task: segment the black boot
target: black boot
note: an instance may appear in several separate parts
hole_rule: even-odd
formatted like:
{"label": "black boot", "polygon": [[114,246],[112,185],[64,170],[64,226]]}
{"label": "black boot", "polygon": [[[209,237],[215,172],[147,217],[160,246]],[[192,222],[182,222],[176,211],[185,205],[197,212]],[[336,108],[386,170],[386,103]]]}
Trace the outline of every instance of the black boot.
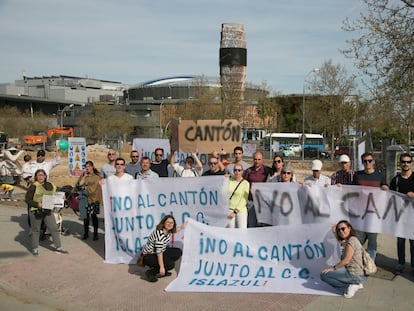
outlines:
{"label": "black boot", "polygon": [[88,239],[89,233],[89,219],[84,219],[84,234],[82,238],[82,240],[84,240]]}
{"label": "black boot", "polygon": [[97,240],[99,239],[98,236],[98,219],[95,213],[94,215],[93,213],[92,217],[92,221],[94,233],[93,236],[93,240]]}

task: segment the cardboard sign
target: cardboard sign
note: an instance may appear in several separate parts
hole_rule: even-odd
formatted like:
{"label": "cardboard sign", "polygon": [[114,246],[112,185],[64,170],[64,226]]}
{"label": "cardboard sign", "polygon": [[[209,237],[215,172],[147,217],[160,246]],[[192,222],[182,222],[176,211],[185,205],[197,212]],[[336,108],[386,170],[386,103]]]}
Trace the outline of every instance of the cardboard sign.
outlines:
{"label": "cardboard sign", "polygon": [[242,145],[242,128],[237,120],[232,119],[230,120],[199,120],[197,123],[191,120],[185,120],[180,122],[178,129],[180,149],[184,152],[189,152],[210,153],[213,151],[225,151],[229,153],[233,152],[234,147]]}

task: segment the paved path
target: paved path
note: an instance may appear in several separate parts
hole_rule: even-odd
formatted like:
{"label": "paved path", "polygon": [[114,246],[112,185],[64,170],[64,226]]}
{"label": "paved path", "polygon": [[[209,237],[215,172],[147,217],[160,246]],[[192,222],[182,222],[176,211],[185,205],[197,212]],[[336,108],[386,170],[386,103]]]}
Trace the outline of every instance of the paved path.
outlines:
{"label": "paved path", "polygon": [[149,283],[142,279],[144,269],[135,266],[104,264],[104,236],[101,228],[99,241],[81,241],[80,236],[83,229],[80,221],[70,210],[64,213],[64,226],[70,230],[70,234],[62,237],[63,246],[69,251],[69,255],[56,254],[51,246],[51,242],[45,241],[41,243],[38,257],[33,257],[30,252],[30,243],[27,231],[26,211],[23,202],[0,202],[0,311],[18,310],[43,311],[57,310],[61,311],[84,310],[96,311],[117,310],[178,310],[182,311],[235,310],[306,310],[310,311],[333,310],[412,310],[414,303],[414,280],[407,265],[407,274],[396,276],[392,273],[395,263],[396,245],[395,238],[380,234],[379,243],[379,253],[377,259],[380,270],[375,277],[370,277],[364,288],[358,292],[354,298],[288,294],[205,293],[168,293],[163,290],[172,278],[164,278],[155,283]]}

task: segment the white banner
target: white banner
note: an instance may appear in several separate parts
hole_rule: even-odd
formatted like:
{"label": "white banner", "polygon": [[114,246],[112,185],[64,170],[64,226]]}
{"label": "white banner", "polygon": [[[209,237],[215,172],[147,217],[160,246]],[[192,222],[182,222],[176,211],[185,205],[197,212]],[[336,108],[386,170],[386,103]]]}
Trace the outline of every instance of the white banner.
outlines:
{"label": "white banner", "polygon": [[228,292],[285,293],[328,295],[336,295],[335,289],[319,279],[320,272],[325,268],[338,262],[340,253],[339,244],[332,234],[331,225],[325,224],[313,224],[241,229],[232,229],[207,226],[189,219],[188,225],[185,230],[184,249],[178,277],[167,286],[166,291],[193,292]]}
{"label": "white banner", "polygon": [[[105,263],[125,263],[130,264],[134,262],[140,249],[144,246],[149,235],[164,216],[170,213],[176,219],[177,225],[181,225],[189,217],[206,224],[224,227],[227,221],[229,193],[228,186],[228,178],[221,176],[210,176],[198,178],[164,178],[127,181],[111,179],[107,179],[103,187],[105,218]],[[176,242],[180,236],[176,236]]]}
{"label": "white banner", "polygon": [[407,197],[406,195],[389,190],[385,191],[375,187],[349,186],[345,185],[324,187],[320,186],[303,186],[298,184],[272,183],[255,183],[252,190],[255,208],[258,222],[271,225],[285,225],[313,223],[325,223],[332,224],[344,219],[349,220],[354,228],[368,232],[389,234],[393,236],[414,239],[414,232],[412,228],[414,221],[414,200]]}

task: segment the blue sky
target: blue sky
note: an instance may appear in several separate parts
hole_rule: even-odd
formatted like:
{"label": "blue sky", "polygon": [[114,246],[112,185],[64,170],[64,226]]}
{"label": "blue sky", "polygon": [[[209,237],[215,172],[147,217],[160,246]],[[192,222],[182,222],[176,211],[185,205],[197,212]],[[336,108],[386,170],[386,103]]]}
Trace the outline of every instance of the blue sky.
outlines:
{"label": "blue sky", "polygon": [[23,70],[30,76],[68,75],[101,79],[133,84],[159,78],[180,75],[194,75],[219,76],[219,53],[221,24],[229,22],[243,23],[245,27],[247,46],[247,82],[258,84],[266,83],[268,87],[284,94],[301,93],[306,74],[330,58],[334,64],[342,64],[351,74],[356,72],[351,61],[345,58],[339,51],[347,46],[346,42],[353,34],[346,33],[340,28],[345,17],[356,19],[365,8],[360,0],[160,0],[73,0],[69,1],[49,0],[0,0],[0,40],[2,48],[0,60],[0,84],[20,79]]}

